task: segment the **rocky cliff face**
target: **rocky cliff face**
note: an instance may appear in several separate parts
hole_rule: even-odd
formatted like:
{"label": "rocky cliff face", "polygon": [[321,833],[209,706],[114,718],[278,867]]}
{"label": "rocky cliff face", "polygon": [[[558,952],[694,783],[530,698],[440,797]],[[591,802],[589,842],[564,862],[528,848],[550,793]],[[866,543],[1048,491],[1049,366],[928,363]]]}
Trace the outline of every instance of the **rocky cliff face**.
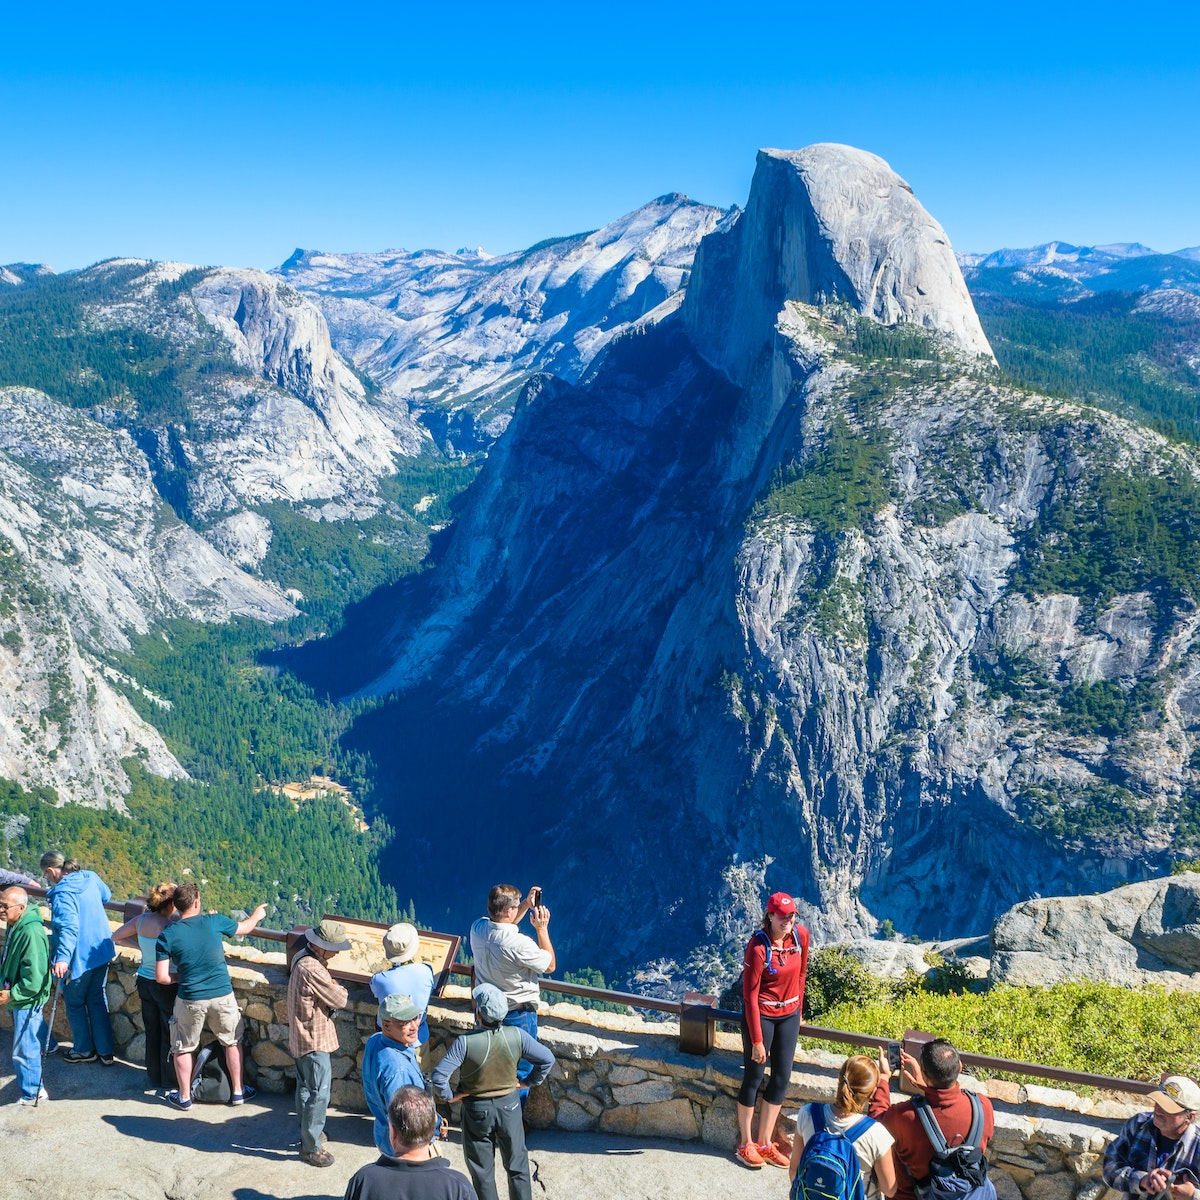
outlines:
{"label": "rocky cliff face", "polygon": [[382,387],[381,404],[393,399],[406,411],[411,405],[439,440],[468,451],[490,445],[506,428],[518,391],[532,372],[547,371],[573,382],[578,380],[596,355],[640,318],[676,294],[687,278],[696,246],[729,215],[674,194],[660,198],[594,232],[549,240],[522,252],[493,257],[479,252],[398,251],[379,254],[330,254],[300,250],[279,269],[284,278],[318,303],[328,320],[336,346]]}
{"label": "rocky cliff face", "polygon": [[[1195,816],[1197,567],[1189,543],[1200,514],[1193,454],[1106,413],[1001,387],[945,236],[880,160],[841,146],[762,155],[744,216],[703,243],[683,314],[649,322],[611,346],[584,388],[543,378],[527,387],[510,429],[485,466],[427,598],[396,614],[388,661],[369,689],[398,697],[359,729],[403,775],[404,807],[482,794],[453,841],[483,874],[539,876],[578,950],[608,963],[688,956],[696,978],[719,977],[757,913],[738,878],[800,895],[819,937],[872,932],[881,918],[930,937],[979,932],[1005,907],[1038,891],[1072,891],[1143,874],[1200,837]],[[419,906],[434,894],[432,874],[406,853],[403,867]]]}
{"label": "rocky cliff face", "polygon": [[44,380],[44,389],[0,386],[0,776],[54,788],[62,798],[95,804],[118,803],[129,784],[119,762],[134,755],[159,775],[183,774],[156,731],[136,714],[125,694],[141,686],[112,667],[110,652],[129,649],[129,639],[172,617],[217,623],[238,615],[273,623],[297,614],[278,582],[254,574],[272,542],[271,503],[322,505],[322,516],[369,515],[380,508],[379,479],[393,471],[397,457],[428,442],[409,421],[386,424],[368,405],[365,387],[333,350],[322,314],[288,286],[262,273],[116,260],[60,280],[44,269],[11,270],[5,319],[5,373]]}

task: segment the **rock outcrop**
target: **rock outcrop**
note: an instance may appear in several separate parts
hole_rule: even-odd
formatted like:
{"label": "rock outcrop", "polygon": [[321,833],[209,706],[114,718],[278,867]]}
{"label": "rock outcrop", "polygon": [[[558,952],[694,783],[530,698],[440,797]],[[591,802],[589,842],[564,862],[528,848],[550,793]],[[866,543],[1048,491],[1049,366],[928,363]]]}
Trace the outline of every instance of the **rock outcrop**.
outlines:
{"label": "rock outcrop", "polygon": [[841,299],[884,324],[911,323],[938,331],[966,354],[991,359],[991,353],[945,232],[917,201],[910,187],[877,156],[844,145],[818,144],[799,151],[761,150],[746,211],[700,246],[684,305],[684,321],[699,351],[738,384],[747,385],[768,359],[777,318],[788,300],[811,303]]}
{"label": "rock outcrop", "polygon": [[1200,874],[1186,873],[1166,878],[1140,882],[1095,895],[1035,899],[1014,906],[999,919],[993,930],[992,981],[1027,986],[1045,986],[1069,980],[1092,980],[1130,988],[1154,982],[1175,990],[1200,991]]}

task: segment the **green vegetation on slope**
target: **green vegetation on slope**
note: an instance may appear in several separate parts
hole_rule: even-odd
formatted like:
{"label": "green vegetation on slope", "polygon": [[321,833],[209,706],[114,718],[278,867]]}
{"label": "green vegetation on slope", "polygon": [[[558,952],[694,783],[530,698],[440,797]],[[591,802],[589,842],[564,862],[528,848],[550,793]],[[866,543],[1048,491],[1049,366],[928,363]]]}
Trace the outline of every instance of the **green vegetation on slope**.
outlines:
{"label": "green vegetation on slope", "polygon": [[[1074,982],[1040,988],[999,985],[991,988],[970,980],[960,963],[929,955],[933,970],[924,978],[911,971],[901,980],[876,979],[842,947],[825,947],[811,956],[805,995],[805,1020],[823,1027],[897,1039],[908,1029],[928,1030],[948,1038],[962,1051],[1126,1078],[1155,1079],[1164,1070],[1194,1074],[1200,1071],[1200,1046],[1193,1032],[1200,1017],[1200,996],[1168,992],[1156,987],[1133,989],[1088,982]],[[851,1052],[844,1043],[817,1043],[838,1054]]]}
{"label": "green vegetation on slope", "polygon": [[[208,377],[242,373],[215,332],[208,332],[196,313],[191,316],[201,329],[201,338],[183,346],[130,326],[100,327],[85,307],[111,302],[117,290],[146,272],[146,263],[102,265],[77,274],[36,276],[20,286],[0,289],[0,386],[27,386],[40,389],[59,401],[82,408],[105,403],[122,410],[136,409],[144,420],[178,421],[187,419],[185,394]],[[197,269],[186,273],[179,281],[159,285],[159,300],[170,302],[208,274]]]}
{"label": "green vegetation on slope", "polygon": [[1110,293],[1069,305],[1035,305],[983,295],[975,298],[980,319],[1002,369],[1017,383],[1053,394],[1087,400],[1146,423],[1171,436],[1194,442],[1200,441],[1200,372],[1188,362],[1183,345],[1200,343],[1200,322],[1168,321],[1154,314],[1133,311],[1138,297],[1125,293]]}
{"label": "green vegetation on slope", "polygon": [[1200,595],[1200,488],[1190,473],[1181,469],[1161,474],[1108,471],[1087,473],[1068,487],[1062,478],[1056,480],[1050,501],[1020,541],[1020,560],[1013,574],[1013,584],[1033,595],[1059,593],[1078,595],[1100,606],[1118,594],[1148,590],[1163,613]]}

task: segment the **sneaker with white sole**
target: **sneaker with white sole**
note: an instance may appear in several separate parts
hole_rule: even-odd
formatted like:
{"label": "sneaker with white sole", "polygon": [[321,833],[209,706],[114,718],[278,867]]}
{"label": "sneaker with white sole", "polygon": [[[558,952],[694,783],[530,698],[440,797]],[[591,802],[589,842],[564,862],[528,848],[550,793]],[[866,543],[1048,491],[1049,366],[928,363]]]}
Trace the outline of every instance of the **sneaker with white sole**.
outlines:
{"label": "sneaker with white sole", "polygon": [[229,1103],[232,1106],[241,1106],[246,1100],[253,1099],[257,1094],[257,1089],[249,1085],[245,1085],[240,1093],[232,1093]]}
{"label": "sneaker with white sole", "polygon": [[748,1168],[758,1170],[764,1166],[764,1161],[755,1143],[749,1142],[736,1147],[735,1156],[738,1161]]}

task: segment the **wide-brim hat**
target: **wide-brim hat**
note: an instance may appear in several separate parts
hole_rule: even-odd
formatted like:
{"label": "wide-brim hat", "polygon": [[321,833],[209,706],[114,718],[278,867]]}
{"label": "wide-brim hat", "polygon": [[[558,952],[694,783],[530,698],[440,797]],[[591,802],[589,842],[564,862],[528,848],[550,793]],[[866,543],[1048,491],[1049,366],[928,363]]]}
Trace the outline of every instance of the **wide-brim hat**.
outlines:
{"label": "wide-brim hat", "polygon": [[340,923],[327,918],[321,921],[319,925],[308,930],[306,936],[309,943],[319,948],[334,952],[347,950],[351,948],[351,943],[347,936],[346,927]]}
{"label": "wide-brim hat", "polygon": [[418,930],[411,924],[403,922],[391,926],[384,935],[382,942],[384,953],[389,962],[396,963],[407,962],[415,956],[419,948],[420,938]]}
{"label": "wide-brim hat", "polygon": [[1181,1112],[1200,1112],[1200,1085],[1191,1079],[1183,1076],[1168,1076],[1161,1084],[1159,1089],[1150,1093],[1148,1098],[1168,1113],[1173,1114]]}

